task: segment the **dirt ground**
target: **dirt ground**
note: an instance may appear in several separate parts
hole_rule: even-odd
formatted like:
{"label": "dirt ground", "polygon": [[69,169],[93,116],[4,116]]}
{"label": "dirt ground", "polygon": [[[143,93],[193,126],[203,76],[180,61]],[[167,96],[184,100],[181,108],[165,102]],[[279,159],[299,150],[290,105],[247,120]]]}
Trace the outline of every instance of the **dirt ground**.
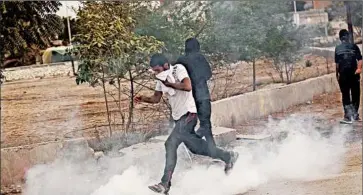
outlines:
{"label": "dirt ground", "polygon": [[362,195],[362,149],[361,142],[349,146],[349,150],[346,156],[346,165],[344,171],[340,174],[332,176],[318,180],[302,182],[296,182],[292,181],[288,182],[284,182],[270,183],[259,187],[248,192],[243,194],[244,195],[309,195]]}
{"label": "dirt ground", "polygon": [[[354,129],[360,139],[353,141],[349,141],[346,143],[347,151],[345,155],[345,165],[341,173],[334,175],[327,175],[326,177],[309,181],[277,181],[261,185],[244,193],[238,195],[318,195],[358,195],[362,194],[362,138],[361,140],[362,132],[362,125],[358,123],[359,124],[354,125]],[[314,100],[305,104],[292,107],[284,112],[273,114],[274,119],[281,119],[291,114],[299,114],[303,113],[307,114],[312,113],[317,114],[315,113],[321,114],[328,119],[327,121],[336,124],[341,117],[342,113],[339,99],[340,95],[339,93],[333,93],[329,94],[325,94],[315,97]],[[251,128],[253,126],[257,128],[256,130],[266,122],[263,118],[259,120],[256,120],[246,125],[242,125],[238,127],[239,131],[242,132],[252,131]]]}
{"label": "dirt ground", "polygon": [[[317,113],[326,119],[328,119],[324,122],[328,125],[333,125],[338,124],[343,117],[343,108],[341,100],[341,92],[334,92],[336,93],[324,94],[314,97],[313,100],[300,105],[294,106],[289,108],[283,112],[271,114],[272,119],[281,119],[289,115],[298,113],[299,114],[304,114]],[[258,132],[263,130],[265,124],[269,117],[270,116],[266,116],[266,117],[258,119],[252,120],[242,125],[235,127],[240,133],[249,134]],[[359,123],[354,125],[357,129],[358,128],[362,129],[362,125],[363,124]],[[361,111],[362,107],[361,106],[359,112],[361,116]]]}
{"label": "dirt ground", "polygon": [[[263,185],[251,190],[243,195],[305,195],[309,194],[314,195],[362,195],[362,130],[363,132],[362,122],[357,122],[353,127],[356,139],[347,143],[348,152],[346,154],[345,167],[341,173],[333,176],[328,176],[325,178],[312,181],[300,182],[302,181],[289,181],[270,183]],[[324,117],[326,120],[327,125],[337,125],[343,114],[340,98],[340,92],[335,92],[337,93],[325,94],[315,97],[314,100],[305,104],[292,107],[284,112],[278,113],[271,115],[275,119],[281,119],[292,114],[306,114],[317,113]],[[262,119],[251,121],[247,124],[237,127],[240,133],[246,133],[251,134],[263,130],[267,119],[267,117]]]}
{"label": "dirt ground", "polygon": [[[348,149],[345,159],[346,159],[344,169],[340,174],[329,176],[311,181],[291,181],[275,182],[262,185],[243,194],[244,195],[309,195],[307,194],[316,195],[345,195],[349,194],[354,195],[358,195],[362,194],[362,142],[361,138],[362,132],[362,125],[357,123],[354,127],[356,132],[359,134],[359,140],[357,141],[347,143],[346,146]],[[336,124],[341,117],[342,113],[340,98],[340,94],[338,93],[325,94],[315,97],[312,101],[305,104],[292,107],[285,111],[285,112],[273,114],[273,118],[280,119],[294,113],[320,113],[327,118],[329,122]],[[248,124],[237,127],[238,130],[245,133],[253,130],[258,131],[259,127],[262,127],[266,118],[252,121]]]}
{"label": "dirt ground", "polygon": [[[1,111],[2,147],[9,147],[36,143],[41,142],[83,137],[96,136],[94,134],[107,135],[108,131],[107,124],[107,117],[103,92],[101,87],[92,88],[88,84],[76,85],[75,77],[56,77],[49,78],[26,80],[7,82],[1,86]],[[252,65],[244,63],[240,63],[228,68],[215,70],[211,87],[212,99],[216,100],[227,97],[248,92],[252,90]],[[163,127],[167,118],[167,109],[166,105],[162,104],[156,106],[150,105],[143,104],[135,106],[135,116],[133,124],[137,124],[136,128],[145,131],[152,131]],[[296,71],[295,80],[301,80],[322,75],[327,73],[327,62],[325,58],[310,55],[306,55],[298,64]],[[278,76],[267,61],[259,61],[256,66],[256,70],[258,89],[260,89],[270,85],[274,81],[278,80]],[[121,117],[117,104],[112,101],[112,97],[108,94],[109,105],[111,112],[111,123],[114,131],[120,131]],[[127,96],[122,96],[121,108],[124,112],[129,107],[129,101]],[[153,92],[144,88],[140,93],[145,94],[149,94]],[[312,67],[305,67],[305,60],[311,61]],[[333,63],[329,62],[329,69],[333,71]],[[154,88],[152,81],[148,86]],[[126,92],[129,89],[125,87]]]}

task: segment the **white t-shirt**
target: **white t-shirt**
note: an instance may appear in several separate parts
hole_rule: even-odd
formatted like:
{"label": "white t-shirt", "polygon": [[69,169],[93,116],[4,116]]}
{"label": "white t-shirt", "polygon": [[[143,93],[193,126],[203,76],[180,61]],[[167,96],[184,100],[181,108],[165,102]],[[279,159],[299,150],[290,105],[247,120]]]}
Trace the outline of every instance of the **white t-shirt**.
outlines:
{"label": "white t-shirt", "polygon": [[[184,115],[188,112],[193,113],[197,113],[196,107],[192,93],[192,91],[184,91],[175,89],[175,94],[171,96],[169,94],[168,99],[169,103],[171,107],[172,112],[172,116],[174,120],[178,120]],[[177,64],[175,65],[170,67],[173,72],[173,75],[176,83],[180,82],[185,78],[189,78],[187,71],[183,65]],[[162,87],[163,83],[161,81],[157,80],[155,91],[162,91]]]}

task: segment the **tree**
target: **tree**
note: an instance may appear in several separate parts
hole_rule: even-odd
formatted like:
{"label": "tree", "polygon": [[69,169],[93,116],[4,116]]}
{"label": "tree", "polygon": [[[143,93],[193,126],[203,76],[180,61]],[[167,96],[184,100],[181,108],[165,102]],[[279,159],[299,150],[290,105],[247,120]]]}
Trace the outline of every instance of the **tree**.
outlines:
{"label": "tree", "polygon": [[219,60],[223,60],[224,63],[233,61],[242,60],[252,64],[253,68],[253,88],[256,88],[255,62],[262,57],[268,57],[274,61],[273,66],[278,73],[283,82],[286,76],[287,83],[291,83],[292,74],[295,69],[294,64],[301,56],[300,50],[306,45],[311,35],[316,34],[314,28],[308,28],[302,27],[298,28],[293,25],[289,11],[290,4],[282,1],[265,2],[264,5],[257,1],[249,0],[237,2],[225,2],[215,5],[212,10],[212,23],[203,36],[204,42],[208,44],[207,48],[207,52],[213,56],[219,55]]}
{"label": "tree", "polygon": [[3,43],[3,50],[1,56],[22,57],[27,52],[33,48],[45,49],[52,39],[61,32],[63,26],[59,17],[54,14],[56,12],[61,4],[57,1],[1,1],[1,22],[2,24],[0,28],[1,34],[4,38]]}
{"label": "tree", "polygon": [[293,77],[293,73],[296,68],[296,62],[303,56],[301,51],[304,47],[309,39],[308,31],[311,31],[311,29],[302,26],[298,27],[287,21],[286,25],[274,27],[270,29],[267,34],[264,48],[266,56],[273,60],[273,68],[279,73],[280,79],[288,84],[292,82]]}
{"label": "tree", "polygon": [[[123,117],[121,105],[121,94],[125,92],[129,98],[129,107],[126,125],[126,130],[128,130],[133,120],[134,96],[138,91],[134,87],[135,82],[145,70],[148,58],[151,53],[160,50],[163,45],[161,42],[150,36],[140,36],[135,33],[136,19],[139,13],[144,13],[146,8],[143,5],[124,2],[86,2],[82,8],[78,11],[78,26],[79,32],[75,37],[75,41],[81,45],[77,50],[80,56],[80,62],[78,75],[76,79],[77,84],[87,82],[94,86],[100,82],[104,91],[104,95],[107,112],[107,118],[109,125],[109,134],[112,135],[109,109],[108,104],[106,84],[109,83],[117,88],[118,94],[118,98],[117,103],[120,111],[121,117]],[[130,82],[130,90],[123,91],[121,83],[122,78]]]}
{"label": "tree", "polygon": [[[62,31],[59,36],[58,39],[62,40],[69,41],[69,36],[68,29],[67,18],[65,17],[63,17],[62,20],[64,28],[63,27]],[[69,18],[71,33],[71,35],[74,36],[78,33],[77,24],[77,23],[76,19],[72,18],[70,20]]]}
{"label": "tree", "polygon": [[280,13],[287,13],[289,8],[287,3],[283,2],[266,2],[263,4],[257,1],[247,0],[248,1],[232,2],[226,2],[215,4],[211,11],[212,19],[211,24],[202,36],[204,42],[208,44],[204,47],[211,56],[218,60],[223,60],[223,62],[230,62],[239,60],[243,60],[253,65],[253,90],[256,90],[256,69],[255,65],[257,60],[264,56],[264,44],[267,31],[274,26],[278,26],[281,22],[280,19],[285,15]]}
{"label": "tree", "polygon": [[[332,1],[332,3],[326,10],[328,13],[329,20],[346,20],[347,15],[346,10],[346,8],[343,1]],[[345,2],[350,4],[350,6],[352,17],[352,23],[355,28],[356,32],[356,35],[361,36],[361,32],[359,30],[362,26],[362,2],[356,1],[351,1],[349,2]]]}
{"label": "tree", "polygon": [[184,52],[184,43],[187,38],[198,36],[204,29],[208,20],[208,13],[210,6],[213,2],[198,2],[190,1],[178,2],[166,1],[163,5],[148,13],[146,17],[137,25],[136,32],[140,35],[154,36],[165,44],[163,52],[173,61],[181,54]]}

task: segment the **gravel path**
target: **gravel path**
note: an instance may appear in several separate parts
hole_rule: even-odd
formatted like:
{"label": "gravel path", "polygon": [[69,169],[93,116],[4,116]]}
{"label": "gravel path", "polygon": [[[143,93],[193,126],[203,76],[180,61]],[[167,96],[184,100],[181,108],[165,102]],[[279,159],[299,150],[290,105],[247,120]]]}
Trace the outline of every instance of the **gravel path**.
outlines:
{"label": "gravel path", "polygon": [[[73,75],[73,71],[72,67],[71,62],[67,62],[65,63],[58,63],[46,65],[38,65],[19,67],[12,68],[8,68],[4,70],[5,82],[19,80],[21,80],[39,78],[45,78],[59,76],[69,76]],[[77,70],[77,62],[75,62],[75,70]]]}

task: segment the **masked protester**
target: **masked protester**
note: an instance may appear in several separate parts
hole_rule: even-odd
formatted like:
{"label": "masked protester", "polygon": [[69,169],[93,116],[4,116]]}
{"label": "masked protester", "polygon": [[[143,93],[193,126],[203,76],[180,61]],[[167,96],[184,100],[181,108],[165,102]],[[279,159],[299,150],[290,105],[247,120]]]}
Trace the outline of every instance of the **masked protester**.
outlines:
{"label": "masked protester", "polygon": [[335,51],[336,75],[340,88],[342,95],[342,99],[344,111],[344,119],[340,122],[349,124],[352,123],[352,120],[360,120],[358,112],[359,108],[360,98],[360,75],[362,67],[362,56],[359,47],[355,44],[349,42],[349,33],[345,28],[339,32],[339,37],[341,41],[340,45],[336,46]]}
{"label": "masked protester", "polygon": [[212,76],[212,72],[209,64],[205,57],[200,53],[200,44],[196,38],[188,38],[185,43],[185,55],[180,57],[179,58],[176,63],[184,65],[191,79],[193,90],[192,89],[193,96],[195,100],[197,111],[198,118],[200,122],[200,127],[197,131],[197,134],[202,137],[205,137],[210,147],[214,147],[215,143],[212,132],[211,117],[211,100],[210,93],[208,87],[207,82]]}
{"label": "masked protester", "polygon": [[197,123],[196,108],[192,93],[192,87],[190,79],[185,67],[179,64],[172,66],[169,64],[167,58],[160,54],[156,54],[151,57],[150,66],[156,75],[157,81],[154,95],[150,97],[142,96],[135,97],[135,102],[143,102],[155,104],[159,102],[163,94],[167,95],[170,106],[171,106],[172,116],[175,122],[175,126],[165,143],[166,155],[166,159],[164,173],[161,179],[161,182],[155,185],[149,186],[152,191],[163,194],[168,194],[171,184],[171,180],[177,161],[177,148],[182,142],[192,153],[211,157],[216,159],[220,159],[225,162],[225,169],[226,175],[232,169],[238,157],[238,153],[230,151],[223,150],[216,147],[210,148],[205,140],[200,137],[196,134],[194,129]]}

